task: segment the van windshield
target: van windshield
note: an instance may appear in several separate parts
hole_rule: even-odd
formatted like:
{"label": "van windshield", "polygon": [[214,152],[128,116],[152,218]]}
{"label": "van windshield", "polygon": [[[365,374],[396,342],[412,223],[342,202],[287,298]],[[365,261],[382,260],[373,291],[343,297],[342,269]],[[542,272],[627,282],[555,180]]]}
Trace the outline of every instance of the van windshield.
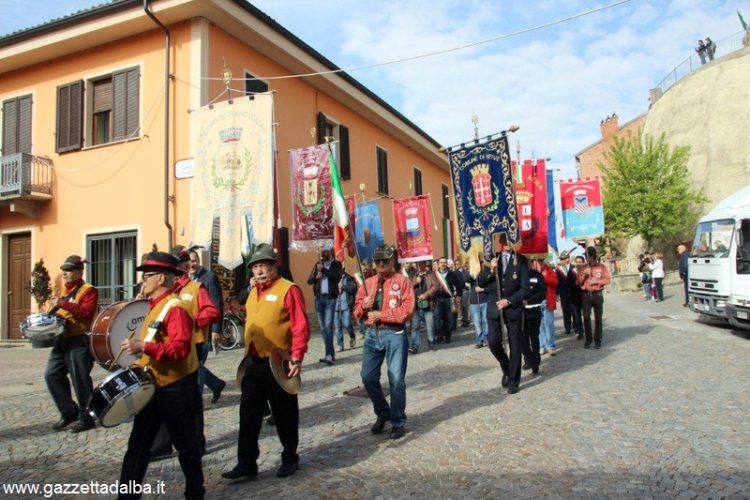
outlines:
{"label": "van windshield", "polygon": [[750,274],[750,219],[743,219],[739,228],[736,241],[738,245],[737,260],[737,274]]}
{"label": "van windshield", "polygon": [[727,258],[729,255],[729,248],[732,243],[732,237],[734,229],[734,219],[722,219],[724,220],[708,221],[699,224],[693,244],[691,252],[691,256],[700,257],[708,257]]}

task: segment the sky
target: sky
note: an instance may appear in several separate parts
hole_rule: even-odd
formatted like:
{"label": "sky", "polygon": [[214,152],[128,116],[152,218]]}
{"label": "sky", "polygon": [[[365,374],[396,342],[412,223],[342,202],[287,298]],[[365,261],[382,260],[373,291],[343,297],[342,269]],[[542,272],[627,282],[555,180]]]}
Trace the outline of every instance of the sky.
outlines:
{"label": "sky", "polygon": [[[575,177],[575,154],[600,140],[599,121],[616,112],[622,125],[648,110],[649,90],[692,54],[699,38],[710,37],[717,43],[719,54],[727,47],[721,40],[742,30],[737,11],[750,21],[750,0],[633,0],[571,20],[554,23],[565,18],[611,5],[624,0],[400,0],[317,0],[257,0],[252,3],[393,106],[440,143],[448,147],[474,138],[473,113],[478,117],[479,137],[499,132],[515,124],[521,129],[509,137],[513,155],[520,144],[521,158],[549,158],[548,166],[558,169],[557,178]],[[102,3],[89,0],[34,0],[31,11],[29,0],[1,0],[0,36]],[[367,69],[358,68],[443,51],[491,39],[498,40],[446,53]]]}

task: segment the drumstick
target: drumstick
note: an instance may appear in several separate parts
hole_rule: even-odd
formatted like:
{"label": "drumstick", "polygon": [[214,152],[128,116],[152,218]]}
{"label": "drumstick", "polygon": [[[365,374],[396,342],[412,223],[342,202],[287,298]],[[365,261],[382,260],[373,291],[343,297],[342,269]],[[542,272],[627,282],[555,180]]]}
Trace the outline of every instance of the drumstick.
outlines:
{"label": "drumstick", "polygon": [[[117,365],[117,362],[124,351],[124,348],[121,348],[117,355],[111,364],[111,366],[113,366]],[[127,338],[126,340],[131,340],[135,333],[135,330],[133,330]]]}

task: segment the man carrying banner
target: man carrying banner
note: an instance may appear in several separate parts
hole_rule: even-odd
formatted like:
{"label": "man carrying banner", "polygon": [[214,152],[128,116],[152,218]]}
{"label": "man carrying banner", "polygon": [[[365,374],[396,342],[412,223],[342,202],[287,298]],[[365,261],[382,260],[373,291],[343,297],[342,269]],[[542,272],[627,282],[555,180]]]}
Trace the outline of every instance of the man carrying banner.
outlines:
{"label": "man carrying banner", "polygon": [[314,266],[306,283],[313,285],[315,300],[315,309],[325,347],[325,355],[319,361],[330,366],[335,362],[334,337],[334,319],[336,303],[339,291],[339,284],[343,271],[341,262],[333,259],[331,249],[329,248],[321,251],[319,260]]}
{"label": "man carrying banner", "polygon": [[[411,317],[414,310],[414,295],[408,279],[401,274],[395,272],[394,261],[395,250],[386,244],[377,248],[374,253],[374,258],[377,274],[367,279],[365,285],[358,289],[354,312],[356,318],[364,319],[367,328],[364,342],[361,375],[364,386],[372,402],[377,419],[370,429],[374,435],[382,432],[386,422],[390,420],[392,427],[390,439],[399,439],[405,435],[406,413],[405,415],[406,397],[405,375],[408,357],[408,340],[405,331],[405,324]],[[391,402],[390,406],[383,395],[380,380],[381,366],[385,358],[387,365]]]}
{"label": "man carrying banner", "polygon": [[[508,394],[514,394],[519,391],[522,349],[522,329],[524,306],[523,302],[529,295],[529,268],[527,259],[522,255],[517,254],[508,243],[505,234],[500,234],[498,241],[500,251],[490,262],[491,272],[483,271],[478,278],[479,286],[487,289],[489,296],[488,310],[489,344],[490,350],[500,364],[503,373],[501,385],[508,388]],[[506,324],[510,354],[509,358],[502,346],[502,320]],[[500,289],[496,286],[500,280]]]}
{"label": "man carrying banner", "polygon": [[437,343],[451,343],[453,309],[455,297],[460,297],[462,293],[463,283],[453,272],[448,269],[448,261],[444,256],[438,260],[438,269],[434,274],[440,288],[435,295],[435,310],[434,308],[435,319],[436,339]]}

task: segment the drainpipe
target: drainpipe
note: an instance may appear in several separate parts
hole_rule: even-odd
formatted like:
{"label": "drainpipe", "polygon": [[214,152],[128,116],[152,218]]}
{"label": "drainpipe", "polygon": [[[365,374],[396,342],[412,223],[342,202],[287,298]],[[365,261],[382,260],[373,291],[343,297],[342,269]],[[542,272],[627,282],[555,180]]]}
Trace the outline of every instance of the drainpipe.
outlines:
{"label": "drainpipe", "polygon": [[147,16],[151,18],[165,33],[165,42],[166,46],[165,51],[165,103],[164,128],[164,223],[168,230],[168,246],[166,252],[173,244],[173,228],[169,221],[169,203],[170,199],[169,190],[169,126],[170,100],[170,50],[171,36],[169,30],[153,15],[149,9],[149,0],[144,0],[143,4],[143,8]]}

